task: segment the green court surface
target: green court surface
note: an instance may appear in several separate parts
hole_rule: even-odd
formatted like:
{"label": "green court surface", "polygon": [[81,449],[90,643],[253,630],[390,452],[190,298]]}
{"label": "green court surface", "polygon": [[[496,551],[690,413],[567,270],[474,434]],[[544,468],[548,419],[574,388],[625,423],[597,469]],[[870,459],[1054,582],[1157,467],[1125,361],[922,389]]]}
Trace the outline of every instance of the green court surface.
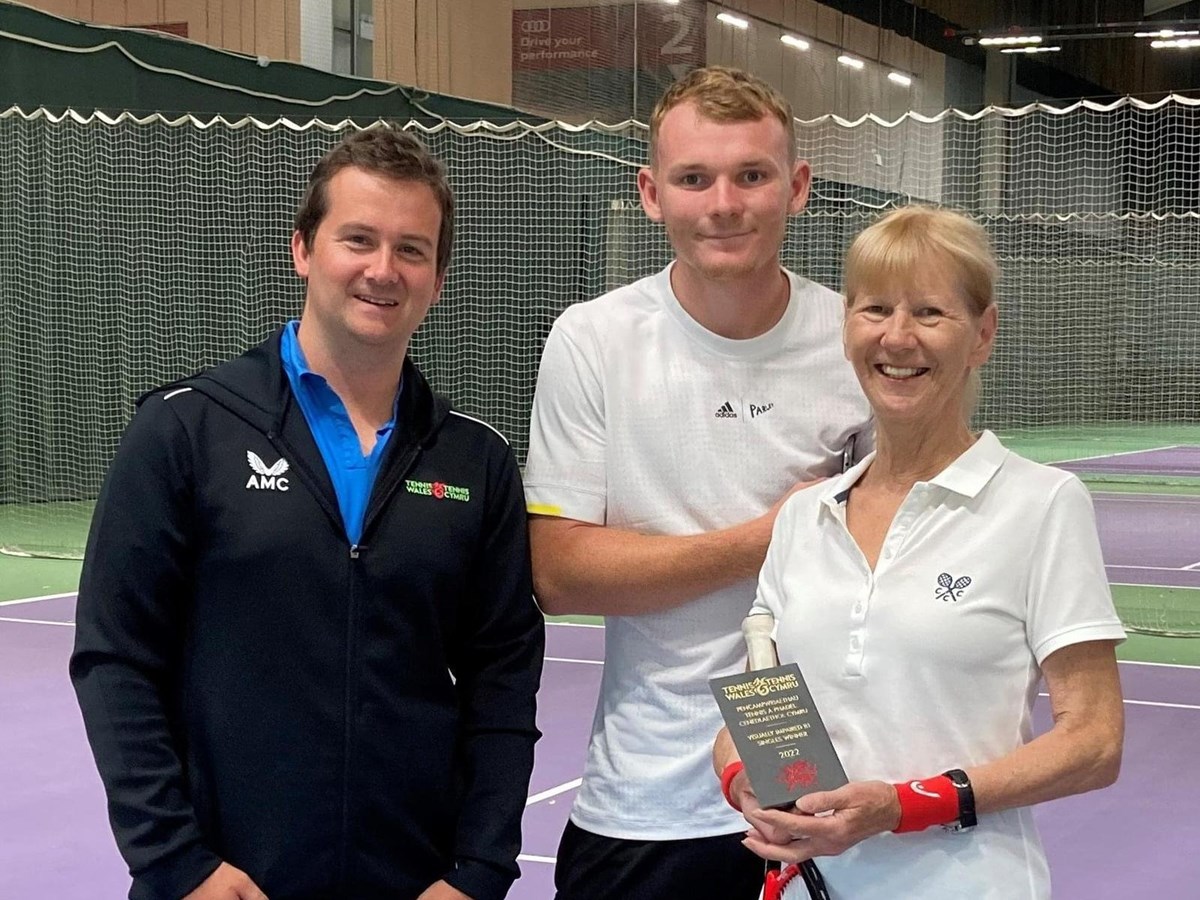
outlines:
{"label": "green court surface", "polygon": [[10,552],[80,559],[85,545],[94,502],[88,500],[22,504],[0,504],[0,547]]}
{"label": "green court surface", "polygon": [[0,553],[0,603],[25,598],[70,593],[77,590],[81,565],[80,561],[12,557]]}
{"label": "green court surface", "polygon": [[1005,445],[1022,455],[1040,462],[1050,462],[1107,455],[1134,450],[1181,445],[1200,445],[1200,423],[1085,423],[1077,425],[1056,427],[1006,428],[994,429]]}
{"label": "green court surface", "polygon": [[[1038,462],[1049,463],[1083,460],[1149,450],[1185,446],[1200,447],[1200,425],[1184,423],[1178,424],[1102,423],[1059,428],[997,429],[997,435],[1006,446],[1023,456]],[[1105,490],[1150,491],[1156,493],[1200,493],[1200,470],[1193,474],[1176,474],[1167,476],[1153,473],[1086,473],[1079,475],[1087,484],[1103,484]]]}

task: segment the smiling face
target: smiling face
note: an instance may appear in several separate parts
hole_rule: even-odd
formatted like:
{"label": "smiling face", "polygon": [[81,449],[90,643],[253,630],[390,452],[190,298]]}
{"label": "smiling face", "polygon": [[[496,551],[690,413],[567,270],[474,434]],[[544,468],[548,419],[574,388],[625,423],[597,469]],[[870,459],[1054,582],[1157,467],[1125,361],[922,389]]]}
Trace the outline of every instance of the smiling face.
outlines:
{"label": "smiling face", "polygon": [[917,425],[934,431],[949,422],[960,423],[965,420],[971,372],[984,364],[991,353],[997,325],[997,312],[994,303],[978,313],[967,297],[953,262],[929,257],[906,278],[889,275],[862,286],[848,299],[843,334],[845,355],[852,364],[881,428],[891,424]]}
{"label": "smiling face", "polygon": [[444,277],[436,265],[442,211],[433,191],[426,183],[397,179],[352,166],[340,170],[327,182],[327,209],[309,243],[298,230],[292,237],[292,253],[296,272],[308,282],[300,335],[307,356],[311,347],[319,347],[326,353],[352,352],[368,348],[404,357],[410,340],[439,295]]}
{"label": "smiling face", "polygon": [[743,121],[715,121],[702,115],[692,100],[673,107],[662,118],[655,140],[653,166],[640,171],[638,184],[644,209],[651,220],[664,223],[677,259],[677,274],[685,279],[719,282],[776,272],[788,216],[801,210],[807,199],[810,179],[808,163],[794,162],[783,123],[771,116]]}

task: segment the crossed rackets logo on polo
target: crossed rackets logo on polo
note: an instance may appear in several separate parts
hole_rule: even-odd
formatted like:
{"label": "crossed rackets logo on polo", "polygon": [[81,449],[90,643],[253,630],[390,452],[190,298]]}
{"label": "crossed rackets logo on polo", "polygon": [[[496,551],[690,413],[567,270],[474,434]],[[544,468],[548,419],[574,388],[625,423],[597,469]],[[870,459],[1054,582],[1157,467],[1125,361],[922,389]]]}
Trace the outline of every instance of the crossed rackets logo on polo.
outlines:
{"label": "crossed rackets logo on polo", "polygon": [[937,580],[939,587],[935,589],[935,597],[944,601],[961,599],[964,591],[973,582],[970,576],[964,576],[954,579],[949,573],[940,573]]}

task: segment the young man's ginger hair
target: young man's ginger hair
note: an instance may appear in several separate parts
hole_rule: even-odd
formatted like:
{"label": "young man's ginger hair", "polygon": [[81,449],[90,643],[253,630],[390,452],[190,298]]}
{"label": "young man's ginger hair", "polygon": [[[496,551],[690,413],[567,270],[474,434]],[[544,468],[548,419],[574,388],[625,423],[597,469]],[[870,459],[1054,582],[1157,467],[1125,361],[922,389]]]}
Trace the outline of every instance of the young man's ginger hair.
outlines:
{"label": "young man's ginger hair", "polygon": [[785,128],[790,164],[796,161],[796,144],[793,112],[789,102],[774,88],[762,79],[738,69],[722,66],[710,66],[694,70],[672,84],[658,101],[651,115],[649,126],[650,165],[655,166],[657,140],[662,121],[670,110],[684,103],[693,103],[702,117],[715,122],[747,122],[769,117],[777,119]]}

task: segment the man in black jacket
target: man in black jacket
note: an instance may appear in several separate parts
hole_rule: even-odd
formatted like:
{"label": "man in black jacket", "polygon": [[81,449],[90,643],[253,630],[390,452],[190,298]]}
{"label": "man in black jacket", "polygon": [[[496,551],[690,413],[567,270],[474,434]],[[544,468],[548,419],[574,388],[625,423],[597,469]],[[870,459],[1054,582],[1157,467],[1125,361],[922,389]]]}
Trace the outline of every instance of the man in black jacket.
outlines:
{"label": "man in black jacket", "polygon": [[453,199],[441,164],[404,132],[379,126],[353,135],[325,155],[311,175],[291,240],[295,269],[308,282],[303,316],[239,358],[143,397],[109,472],[95,512],[82,576],[71,674],[109,801],[111,823],[133,878],[131,900],[374,900],[500,900],[517,875],[520,825],[537,736],[534,717],[544,640],[542,619],[532,600],[524,504],[518,469],[503,437],[435,395],[407,356],[410,339],[441,291],[453,238]]}

